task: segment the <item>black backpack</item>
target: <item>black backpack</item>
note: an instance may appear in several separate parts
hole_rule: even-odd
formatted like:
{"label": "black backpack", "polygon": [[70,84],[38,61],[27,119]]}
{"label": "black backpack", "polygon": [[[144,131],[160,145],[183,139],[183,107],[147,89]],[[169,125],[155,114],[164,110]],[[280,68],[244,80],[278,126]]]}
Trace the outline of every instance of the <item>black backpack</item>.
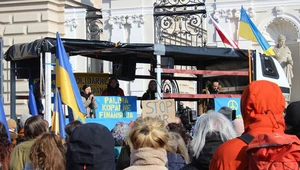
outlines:
{"label": "black backpack", "polygon": [[93,123],[88,123],[75,128],[71,135],[68,145],[66,156],[66,170],[114,170],[115,168],[114,140],[112,135],[110,131],[104,126],[99,124]]}

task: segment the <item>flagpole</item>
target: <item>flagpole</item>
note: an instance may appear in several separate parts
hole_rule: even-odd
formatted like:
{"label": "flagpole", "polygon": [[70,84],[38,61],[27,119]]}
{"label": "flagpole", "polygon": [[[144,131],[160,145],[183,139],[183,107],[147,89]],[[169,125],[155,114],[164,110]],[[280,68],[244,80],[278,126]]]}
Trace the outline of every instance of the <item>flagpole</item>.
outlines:
{"label": "flagpole", "polygon": [[248,63],[249,65],[248,70],[249,74],[248,72],[249,76],[248,75],[249,78],[249,83],[253,82],[252,81],[252,67],[251,60],[250,49],[248,49]]}

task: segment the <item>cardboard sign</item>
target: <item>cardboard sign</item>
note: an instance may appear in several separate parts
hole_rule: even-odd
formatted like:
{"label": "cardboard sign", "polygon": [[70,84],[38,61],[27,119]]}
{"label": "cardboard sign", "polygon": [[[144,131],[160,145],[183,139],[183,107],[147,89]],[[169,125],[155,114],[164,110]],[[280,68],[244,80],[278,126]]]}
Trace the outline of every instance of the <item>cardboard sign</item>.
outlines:
{"label": "cardboard sign", "polygon": [[137,117],[137,113],[136,96],[121,96],[123,97],[115,96],[96,96],[95,98],[98,105],[98,107],[96,110],[96,118],[105,119],[115,119],[126,118],[135,120]]}
{"label": "cardboard sign", "polygon": [[175,122],[175,113],[176,115],[175,108],[175,103],[174,99],[164,99],[162,100],[146,100],[142,101],[142,117],[158,117],[165,121],[168,123]]}

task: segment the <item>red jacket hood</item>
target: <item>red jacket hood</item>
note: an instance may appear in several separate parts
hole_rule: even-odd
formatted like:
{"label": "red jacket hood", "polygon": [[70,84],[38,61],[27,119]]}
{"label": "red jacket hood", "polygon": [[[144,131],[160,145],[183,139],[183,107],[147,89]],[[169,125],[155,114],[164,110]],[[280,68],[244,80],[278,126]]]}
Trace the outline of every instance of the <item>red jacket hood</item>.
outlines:
{"label": "red jacket hood", "polygon": [[263,80],[255,81],[248,85],[244,91],[242,95],[241,102],[241,109],[242,115],[244,122],[245,131],[253,135],[261,133],[266,133],[275,132],[284,133],[285,127],[284,119],[283,114],[285,106],[285,100],[282,94],[281,90],[277,84]]}

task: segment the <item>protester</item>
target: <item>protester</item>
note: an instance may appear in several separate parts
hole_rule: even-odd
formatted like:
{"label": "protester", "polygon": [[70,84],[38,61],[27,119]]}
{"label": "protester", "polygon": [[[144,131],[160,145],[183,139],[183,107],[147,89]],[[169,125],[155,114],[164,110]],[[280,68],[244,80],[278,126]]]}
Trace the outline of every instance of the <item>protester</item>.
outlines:
{"label": "protester", "polygon": [[185,143],[180,134],[179,134],[175,132],[169,132],[169,139],[167,147],[168,154],[167,152],[168,164],[168,169],[171,170],[178,170],[183,167],[187,164],[189,163],[189,157],[186,144]]}
{"label": "protester", "polygon": [[85,85],[82,87],[81,96],[82,100],[84,104],[86,111],[86,117],[89,117],[96,118],[96,114],[95,109],[99,107],[98,106],[95,99],[94,94],[93,96],[91,88],[89,85]]}
{"label": "protester", "polygon": [[17,124],[15,120],[14,119],[11,119],[7,120],[7,123],[10,134],[11,139],[11,143],[14,145],[18,144],[17,143],[17,140],[18,134],[16,133],[17,129]]}
{"label": "protester", "polygon": [[218,111],[218,112],[222,114],[231,121],[232,121],[232,114],[233,110],[230,108],[226,106],[221,107]]}
{"label": "protester", "polygon": [[111,77],[109,80],[107,87],[107,89],[103,91],[101,96],[124,96],[124,91],[119,87],[119,83],[117,79],[115,77]]}
{"label": "protester", "polygon": [[[122,170],[130,166],[130,153],[131,155],[130,147],[128,144],[127,140],[130,130],[132,127],[134,123],[134,121],[130,121],[129,125],[128,123],[128,129],[126,125],[122,125],[125,127],[124,130],[119,128],[122,126],[117,126],[113,129],[113,135],[115,139],[116,143],[119,143],[119,145],[121,141],[123,142],[121,150],[116,162],[116,170]],[[116,140],[117,139],[119,140]]]}
{"label": "protester", "polygon": [[49,133],[44,133],[44,134],[37,138],[31,149],[30,154],[30,159],[32,163],[27,163],[24,170],[65,170],[66,163],[65,158],[65,149],[62,143],[61,139],[58,135]]}
{"label": "protester", "polygon": [[24,126],[27,119],[33,115],[27,114],[22,114],[20,120],[19,126],[20,128],[18,133],[17,144],[18,144],[24,141],[25,140],[24,135]]}
{"label": "protester", "polygon": [[70,139],[68,144],[66,156],[66,169],[69,170],[114,170],[115,168],[114,144],[114,140],[110,131],[104,126],[100,124],[92,123],[88,123],[77,127],[72,131]]}
{"label": "protester", "polygon": [[13,144],[10,143],[8,139],[8,135],[5,127],[3,123],[0,122],[0,166],[2,169],[3,170],[8,170],[10,155],[13,149]]}
{"label": "protester", "polygon": [[238,118],[234,120],[233,123],[234,128],[237,134],[237,136],[241,136],[244,132],[244,126],[243,119],[242,118]]}
{"label": "protester", "polygon": [[167,145],[169,137],[168,133],[162,120],[158,118],[147,117],[145,118],[139,118],[135,121],[131,131],[129,135],[129,144],[132,150],[131,157],[131,166],[125,169],[128,170],[140,170],[142,166],[142,170],[167,170],[166,163],[167,165],[167,153],[165,149]]}
{"label": "protester", "polygon": [[[213,80],[211,84],[209,84],[205,91],[205,94],[217,94],[222,93],[222,88],[218,80]],[[206,99],[206,109],[203,111],[213,110],[215,109],[215,105],[213,97],[212,99]]]}
{"label": "protester", "polygon": [[[241,109],[245,132],[253,136],[261,134],[274,133],[283,134],[285,129],[285,125],[284,120],[282,113],[284,112],[285,104],[285,100],[280,89],[277,84],[263,80],[255,81],[248,85],[244,91],[241,98]],[[210,170],[242,170],[247,169],[249,163],[249,159],[246,153],[247,144],[243,140],[236,138],[226,142],[219,147],[215,153],[211,161],[210,166]]]}
{"label": "protester", "polygon": [[72,133],[75,128],[82,125],[82,123],[80,121],[76,120],[74,121],[73,121],[66,125],[65,129],[66,135],[66,136],[65,142],[66,146],[69,141],[70,137]]}
{"label": "protester", "polygon": [[180,134],[180,135],[184,141],[186,145],[188,145],[189,137],[187,137],[187,132],[184,126],[180,123],[181,124],[173,123],[169,123],[166,127],[169,132],[175,132],[179,134]]}
{"label": "protester", "polygon": [[130,131],[129,125],[124,122],[118,122],[112,130],[112,134],[115,141],[115,152],[116,160],[117,160],[120,154],[122,147],[126,145],[126,141],[125,141],[129,134],[129,129]]}
{"label": "protester", "polygon": [[296,135],[300,140],[300,114],[299,116],[300,108],[300,101],[298,101],[290,103],[286,109],[286,114],[284,118],[285,118],[286,128],[285,133],[287,134]]}
{"label": "protester", "polygon": [[37,81],[34,86],[34,95],[37,108],[38,112],[39,115],[43,117],[45,113],[45,110],[42,102],[43,96],[41,93],[40,82],[41,81]]}
{"label": "protester", "polygon": [[36,140],[36,138],[46,132],[48,132],[48,126],[47,126],[45,121],[43,120],[41,116],[33,116],[29,118],[28,118],[24,126],[24,131],[25,139],[26,141],[21,143],[15,147],[11,154],[10,158],[9,167],[10,170],[23,170],[24,167],[26,163],[31,162],[29,158],[30,150],[32,146]]}
{"label": "protester", "polygon": [[141,109],[142,107],[142,101],[145,100],[155,100],[156,98],[155,94],[157,91],[157,85],[156,80],[151,80],[148,85],[148,89],[147,90],[143,95],[141,101]]}
{"label": "protester", "polygon": [[193,153],[193,158],[192,162],[183,168],[181,170],[208,170],[211,159],[214,153],[221,144],[231,139],[236,137],[236,134],[234,130],[231,122],[223,115],[219,113],[211,111],[209,114],[205,114],[201,115],[198,121],[195,126],[195,135],[192,141],[191,140],[191,145]]}

